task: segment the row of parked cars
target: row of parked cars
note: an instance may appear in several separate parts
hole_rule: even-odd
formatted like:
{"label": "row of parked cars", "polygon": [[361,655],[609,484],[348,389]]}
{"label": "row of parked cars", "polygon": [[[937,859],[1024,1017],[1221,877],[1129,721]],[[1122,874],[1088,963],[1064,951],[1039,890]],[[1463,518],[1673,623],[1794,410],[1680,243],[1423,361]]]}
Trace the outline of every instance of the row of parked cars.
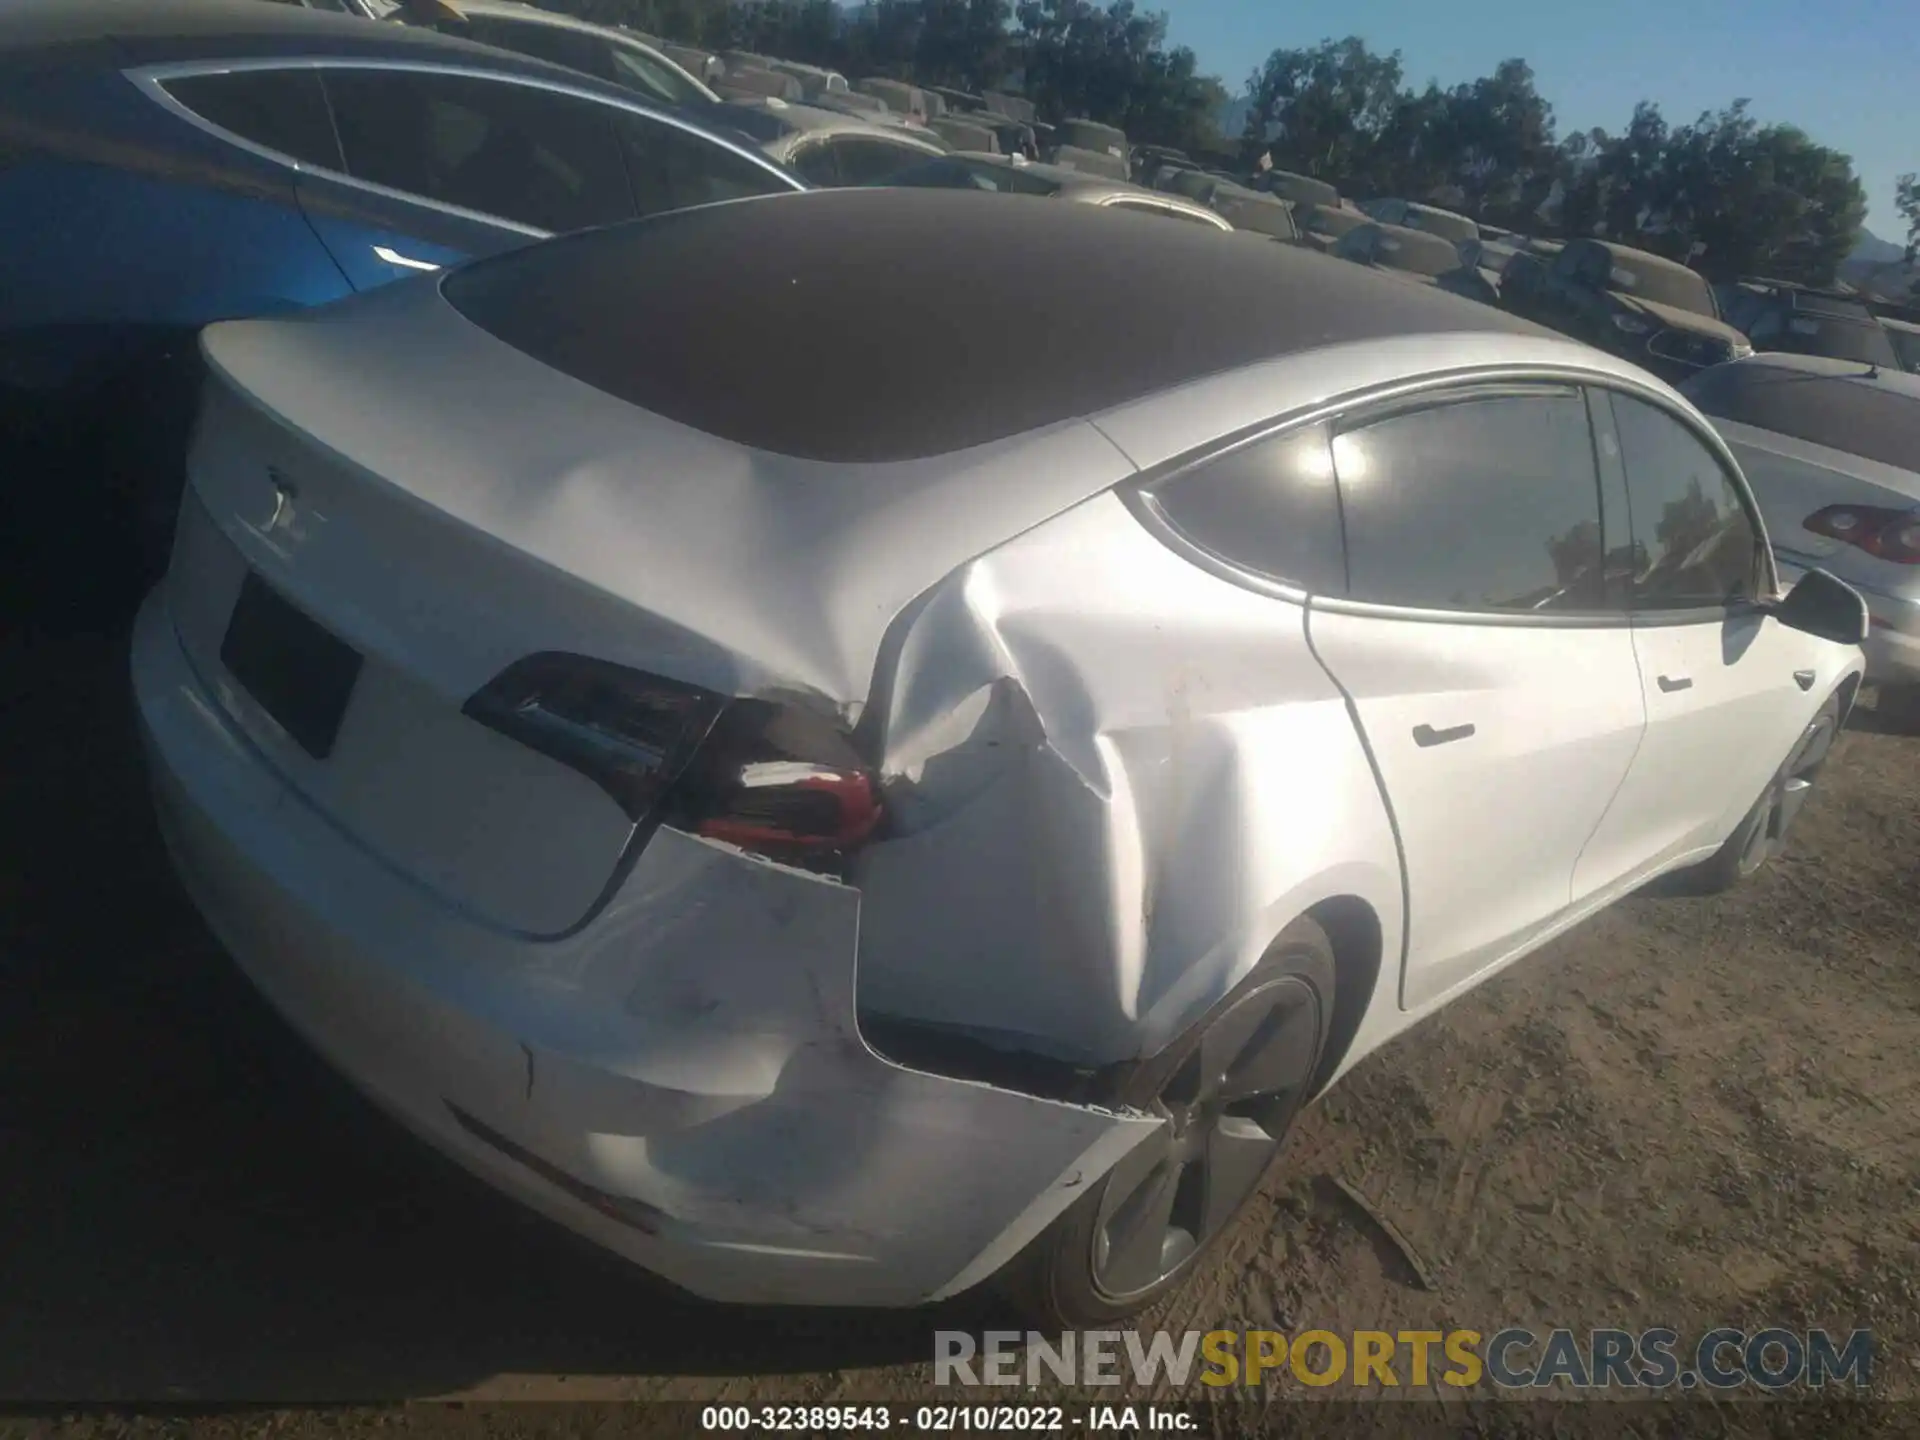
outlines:
{"label": "row of parked cars", "polygon": [[[775,95],[704,95],[670,105],[581,55],[564,65],[438,29],[486,18],[480,3],[415,25],[313,15],[255,0],[20,0],[0,12],[0,215],[0,359],[9,401],[8,503],[69,509],[68,564],[105,572],[121,516],[149,505],[172,533],[134,620],[129,663],[160,833],[199,911],[267,999],[331,1062],[432,1145],[552,1219],[712,1300],[915,1306],[995,1281],[1047,1331],[1114,1323],[1177,1287],[1246,1210],[1299,1111],[1363,1056],[1601,907],[1663,875],[1725,890],[1767,864],[1810,794],[1861,685],[1867,604],[1820,567],[1787,588],[1730,439],[1638,364],[1442,291],[1464,261],[1430,209],[1350,206],[1299,176],[1229,177],[1077,128],[1041,162]],[[1783,387],[1746,359],[1701,370],[1708,413],[1841,406],[1902,444],[1915,396],[1793,356],[1808,381]],[[898,169],[810,187],[806,137],[907,135]],[[1822,505],[1835,554],[1867,529],[1892,564],[1913,520]],[[171,461],[173,494],[133,486]]]}
{"label": "row of parked cars", "polygon": [[[54,528],[86,531],[144,559],[102,568],[149,578],[164,558],[175,489],[149,483],[154,457],[180,455],[201,367],[192,336],[210,319],[307,306],[552,234],[727,199],[821,186],[941,187],[1042,196],[1154,216],[1324,252],[1414,285],[1453,292],[1552,327],[1679,383],[1761,349],[1833,359],[1838,394],[1879,386],[1897,416],[1905,382],[1893,378],[1913,328],[1871,316],[1856,300],[1763,280],[1715,290],[1690,268],[1610,241],[1526,239],[1431,205],[1389,197],[1354,202],[1321,179],[1270,168],[1241,175],[1085,120],[1044,127],[1020,97],[935,90],[743,54],[711,55],[504,0],[414,0],[386,11],[390,23],[351,22],[261,0],[85,0],[60,6],[39,0],[11,11],[0,33],[0,110],[9,134],[31,139],[24,158],[0,172],[0,204],[47,220],[7,232],[8,271],[22,279],[0,295],[0,415],[49,454],[82,455],[93,486],[34,502],[67,511]],[[1839,564],[1885,601],[1873,648],[1905,678],[1920,678],[1905,523],[1911,470],[1910,421],[1870,453],[1851,452],[1852,420],[1798,438],[1856,456],[1872,473],[1793,485],[1862,505],[1856,527],[1824,535],[1832,517],[1780,527],[1784,555]],[[104,524],[92,513],[99,491],[117,497]]]}

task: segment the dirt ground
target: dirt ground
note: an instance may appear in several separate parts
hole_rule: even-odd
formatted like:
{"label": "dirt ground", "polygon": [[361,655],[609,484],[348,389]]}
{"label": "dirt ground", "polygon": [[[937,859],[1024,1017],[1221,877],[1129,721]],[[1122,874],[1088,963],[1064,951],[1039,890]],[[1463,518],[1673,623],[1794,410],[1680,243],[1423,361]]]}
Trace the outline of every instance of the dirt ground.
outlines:
{"label": "dirt ground", "polygon": [[[785,1400],[925,1399],[933,1328],[980,1323],[966,1303],[932,1315],[737,1312],[697,1304],[603,1258],[453,1171],[375,1115],[308,1056],[237,980],[173,886],[144,807],[118,641],[0,640],[0,1401],[377,1401],[419,1397]],[[1365,1062],[1298,1129],[1281,1168],[1216,1265],[1149,1323],[1181,1328],[1673,1327],[1688,1336],[1720,1324],[1874,1329],[1882,1395],[1920,1394],[1920,744],[1862,709],[1784,859],[1747,889],[1717,900],[1637,897],[1581,928]],[[1349,1184],[1404,1237],[1406,1254],[1333,1183]]]}

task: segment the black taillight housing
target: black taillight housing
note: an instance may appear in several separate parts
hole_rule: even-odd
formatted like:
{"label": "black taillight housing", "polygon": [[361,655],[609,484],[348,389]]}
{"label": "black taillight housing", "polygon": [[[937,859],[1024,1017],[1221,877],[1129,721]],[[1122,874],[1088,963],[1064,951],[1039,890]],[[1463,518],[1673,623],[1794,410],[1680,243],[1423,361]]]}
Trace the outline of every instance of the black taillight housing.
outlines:
{"label": "black taillight housing", "polygon": [[635,822],[643,821],[655,810],[674,779],[686,768],[723,709],[723,700],[709,691],[593,658],[564,652],[541,652],[514,663],[465,702],[464,714],[587,776],[608,793]]}
{"label": "black taillight housing", "polygon": [[808,708],[758,699],[728,699],[705,689],[601,660],[564,652],[543,652],[514,663],[465,702],[464,714],[586,776],[608,793],[637,825],[667,824],[816,872],[843,875],[847,857],[875,835],[884,817],[877,782],[845,729],[833,718]]}

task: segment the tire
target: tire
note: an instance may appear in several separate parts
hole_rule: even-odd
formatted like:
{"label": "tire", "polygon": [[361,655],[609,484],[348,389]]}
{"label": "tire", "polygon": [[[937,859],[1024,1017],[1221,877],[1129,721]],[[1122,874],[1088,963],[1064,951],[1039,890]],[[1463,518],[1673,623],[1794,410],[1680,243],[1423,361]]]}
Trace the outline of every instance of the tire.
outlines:
{"label": "tire", "polygon": [[1790,826],[1810,795],[1838,734],[1841,702],[1836,694],[1828,698],[1798,738],[1757,801],[1712,858],[1675,873],[1673,888],[1679,893],[1695,895],[1721,894],[1757,874],[1782,848]]}
{"label": "tire", "polygon": [[[1002,1271],[997,1287],[1036,1327],[1049,1333],[1096,1327],[1139,1312],[1180,1286],[1252,1200],[1313,1084],[1326,1043],[1335,1001],[1335,953],[1323,928],[1303,916],[1285,927],[1243,982],[1186,1033],[1134,1073],[1122,1102],[1167,1116],[1168,1124],[1124,1158]],[[1202,1069],[1218,1072],[1222,1085],[1208,1085]]]}

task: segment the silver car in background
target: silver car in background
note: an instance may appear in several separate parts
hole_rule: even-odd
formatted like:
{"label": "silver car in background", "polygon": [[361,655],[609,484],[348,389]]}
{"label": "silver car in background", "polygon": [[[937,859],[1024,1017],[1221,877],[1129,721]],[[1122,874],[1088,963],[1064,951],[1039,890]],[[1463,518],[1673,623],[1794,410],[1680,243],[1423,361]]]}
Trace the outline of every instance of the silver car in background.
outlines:
{"label": "silver car in background", "polygon": [[1789,578],[1820,565],[1856,587],[1866,599],[1873,624],[1865,646],[1868,678],[1888,691],[1896,709],[1920,721],[1920,375],[1852,361],[1782,352],[1766,352],[1701,372],[1681,389],[1713,421],[1738,457],[1761,506],[1783,575]]}

